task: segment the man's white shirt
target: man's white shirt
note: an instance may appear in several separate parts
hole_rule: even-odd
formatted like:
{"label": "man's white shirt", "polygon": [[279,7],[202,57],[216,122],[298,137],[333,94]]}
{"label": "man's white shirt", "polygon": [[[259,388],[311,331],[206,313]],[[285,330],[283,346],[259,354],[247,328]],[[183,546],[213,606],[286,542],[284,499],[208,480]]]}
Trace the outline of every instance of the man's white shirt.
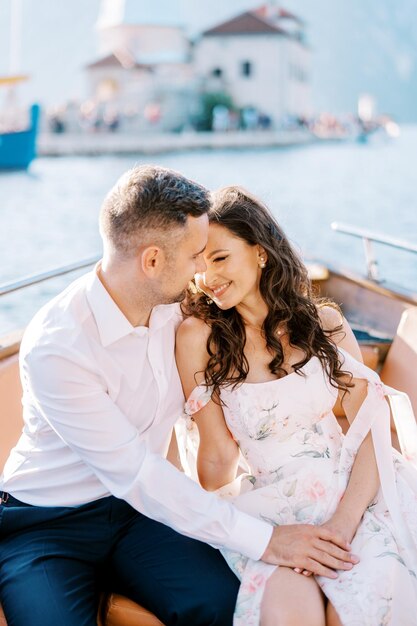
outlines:
{"label": "man's white shirt", "polygon": [[174,423],[182,412],[184,399],[175,361],[175,331],[181,320],[179,305],[160,305],[153,309],[148,327],[133,327],[112,299],[94,270],[79,279],[39,311],[27,328],[21,346],[20,367],[23,390],[23,433],[8,459],[0,483],[2,490],[29,504],[41,506],[77,506],[111,495],[124,499],[140,512],[171,527],[185,535],[259,559],[265,550],[272,533],[271,525],[237,510],[233,505],[205,491],[165,459]]}

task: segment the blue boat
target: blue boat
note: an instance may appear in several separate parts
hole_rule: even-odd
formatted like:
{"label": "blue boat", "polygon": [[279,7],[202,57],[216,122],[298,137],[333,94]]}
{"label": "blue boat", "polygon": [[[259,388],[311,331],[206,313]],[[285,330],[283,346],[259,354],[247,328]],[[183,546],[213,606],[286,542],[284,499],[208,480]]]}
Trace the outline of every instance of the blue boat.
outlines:
{"label": "blue boat", "polygon": [[0,133],[0,170],[21,169],[27,169],[31,162],[36,156],[36,141],[40,109],[38,104],[31,105],[29,129],[12,132]]}

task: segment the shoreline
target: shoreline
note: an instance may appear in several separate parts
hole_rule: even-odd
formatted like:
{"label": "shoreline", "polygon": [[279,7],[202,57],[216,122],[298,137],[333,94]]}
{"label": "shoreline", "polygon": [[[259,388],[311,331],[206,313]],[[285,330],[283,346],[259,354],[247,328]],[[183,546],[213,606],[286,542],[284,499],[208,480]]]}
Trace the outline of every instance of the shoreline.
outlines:
{"label": "shoreline", "polygon": [[188,131],[181,133],[152,133],[131,135],[114,133],[99,134],[89,133],[83,134],[67,133],[61,134],[41,133],[38,138],[38,157],[90,156],[107,155],[121,155],[138,154],[153,155],[168,152],[196,150],[272,148],[305,145],[317,142],[316,138],[304,131],[251,131],[221,132],[192,132]]}

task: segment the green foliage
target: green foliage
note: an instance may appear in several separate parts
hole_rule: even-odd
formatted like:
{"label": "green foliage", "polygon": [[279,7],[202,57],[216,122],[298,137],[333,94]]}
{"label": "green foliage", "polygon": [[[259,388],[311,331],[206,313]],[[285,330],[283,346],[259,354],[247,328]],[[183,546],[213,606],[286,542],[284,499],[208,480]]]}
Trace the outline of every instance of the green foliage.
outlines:
{"label": "green foliage", "polygon": [[199,112],[196,118],[195,125],[197,130],[206,131],[212,130],[213,110],[216,105],[224,105],[230,110],[234,110],[236,109],[233,103],[231,96],[224,92],[205,92],[200,95]]}

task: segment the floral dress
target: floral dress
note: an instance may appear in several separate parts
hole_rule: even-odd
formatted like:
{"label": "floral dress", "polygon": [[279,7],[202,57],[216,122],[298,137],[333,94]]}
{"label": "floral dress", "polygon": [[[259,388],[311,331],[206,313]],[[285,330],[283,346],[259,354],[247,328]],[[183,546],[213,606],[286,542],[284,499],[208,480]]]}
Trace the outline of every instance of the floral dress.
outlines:
{"label": "floral dress", "polygon": [[[332,411],[338,391],[331,386],[319,360],[314,356],[304,367],[301,373],[292,373],[283,378],[262,383],[244,383],[235,389],[226,388],[221,391],[225,420],[250,470],[219,491],[220,496],[232,500],[239,509],[276,525],[289,524],[321,524],[332,516],[346,488],[356,453],[367,434],[371,429],[381,484],[376,498],[366,510],[352,543],[352,553],[360,555],[360,562],[349,571],[340,571],[337,579],[316,577],[318,584],[334,606],[344,626],[417,626],[417,448],[416,423],[407,397],[383,386],[377,374],[341,350],[343,369],[352,373],[354,377],[368,380],[368,394],[345,437]],[[233,626],[254,626],[259,624],[261,600],[269,576],[275,571],[276,567],[223,549],[224,557],[241,580]],[[212,392],[204,386],[197,386],[185,405],[186,418],[178,432],[183,462],[191,475],[196,476],[195,461],[198,433],[190,417],[209,401]],[[403,451],[403,456],[391,448],[389,407],[384,395],[389,395]]]}

